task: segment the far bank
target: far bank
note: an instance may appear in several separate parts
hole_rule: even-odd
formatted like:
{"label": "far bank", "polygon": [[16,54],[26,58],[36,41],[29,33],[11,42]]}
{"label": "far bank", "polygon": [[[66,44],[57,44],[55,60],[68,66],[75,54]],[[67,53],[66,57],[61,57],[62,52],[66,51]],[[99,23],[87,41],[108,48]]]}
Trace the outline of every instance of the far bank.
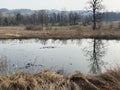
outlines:
{"label": "far bank", "polygon": [[47,39],[75,39],[90,38],[108,39],[120,39],[120,29],[111,29],[113,30],[108,29],[92,30],[90,27],[86,28],[82,27],[84,28],[82,28],[78,26],[67,26],[53,27],[47,28],[43,30],[28,30],[24,27],[26,26],[10,26],[6,27],[0,27],[0,39],[28,39],[32,38]]}

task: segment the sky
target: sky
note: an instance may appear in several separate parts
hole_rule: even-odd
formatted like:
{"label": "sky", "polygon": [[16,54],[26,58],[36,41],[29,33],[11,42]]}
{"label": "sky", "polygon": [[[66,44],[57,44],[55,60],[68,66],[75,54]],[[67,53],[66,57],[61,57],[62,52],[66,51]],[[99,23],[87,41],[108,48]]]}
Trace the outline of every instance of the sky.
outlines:
{"label": "sky", "polygon": [[[0,8],[16,9],[30,9],[35,10],[46,9],[50,9],[65,10],[86,10],[87,6],[88,8],[88,3],[86,3],[90,0],[0,0]],[[103,3],[104,7],[105,5],[105,10],[108,11],[120,11],[120,0],[104,0]]]}

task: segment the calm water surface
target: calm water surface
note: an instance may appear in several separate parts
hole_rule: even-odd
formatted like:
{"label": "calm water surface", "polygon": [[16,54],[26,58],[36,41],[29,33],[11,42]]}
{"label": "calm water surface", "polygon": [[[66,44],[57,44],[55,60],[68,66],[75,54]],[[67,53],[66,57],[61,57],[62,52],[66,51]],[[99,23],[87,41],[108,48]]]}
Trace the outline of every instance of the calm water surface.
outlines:
{"label": "calm water surface", "polygon": [[105,40],[89,39],[85,39],[77,40],[79,39],[69,40],[55,40],[51,39],[45,40],[34,39],[24,40],[19,40],[15,39],[17,40],[0,40],[0,64],[4,64],[2,68],[0,69],[1,73],[12,72],[23,71],[34,72],[38,72],[42,70],[50,69],[51,70],[60,71],[62,70],[68,73],[72,73],[76,71],[80,71],[84,73],[93,73],[104,72],[106,69],[115,67],[119,65],[120,63],[120,41],[116,40]]}

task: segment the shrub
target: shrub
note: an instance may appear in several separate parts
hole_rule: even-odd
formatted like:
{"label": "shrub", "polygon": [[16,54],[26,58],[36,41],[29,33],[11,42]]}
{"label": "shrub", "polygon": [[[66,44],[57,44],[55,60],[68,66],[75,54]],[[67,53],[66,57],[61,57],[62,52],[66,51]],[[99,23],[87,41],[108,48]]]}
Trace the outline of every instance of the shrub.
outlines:
{"label": "shrub", "polygon": [[113,29],[113,23],[110,23],[109,28],[109,29]]}
{"label": "shrub", "polygon": [[75,26],[70,26],[69,29],[72,30],[81,30],[81,26],[79,25]]}
{"label": "shrub", "polygon": [[120,22],[118,22],[118,29],[120,29]]}
{"label": "shrub", "polygon": [[25,29],[28,30],[43,30],[43,27],[38,25],[27,25]]}
{"label": "shrub", "polygon": [[48,30],[52,30],[52,26],[46,26],[46,28],[44,29]]}

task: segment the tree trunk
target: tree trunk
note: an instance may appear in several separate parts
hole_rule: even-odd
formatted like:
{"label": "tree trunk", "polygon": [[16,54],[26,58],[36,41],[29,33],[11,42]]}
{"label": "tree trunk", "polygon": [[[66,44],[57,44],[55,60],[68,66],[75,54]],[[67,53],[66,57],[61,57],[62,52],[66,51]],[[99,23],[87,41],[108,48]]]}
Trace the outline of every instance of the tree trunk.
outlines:
{"label": "tree trunk", "polygon": [[93,30],[97,29],[96,28],[96,11],[97,10],[93,9]]}

